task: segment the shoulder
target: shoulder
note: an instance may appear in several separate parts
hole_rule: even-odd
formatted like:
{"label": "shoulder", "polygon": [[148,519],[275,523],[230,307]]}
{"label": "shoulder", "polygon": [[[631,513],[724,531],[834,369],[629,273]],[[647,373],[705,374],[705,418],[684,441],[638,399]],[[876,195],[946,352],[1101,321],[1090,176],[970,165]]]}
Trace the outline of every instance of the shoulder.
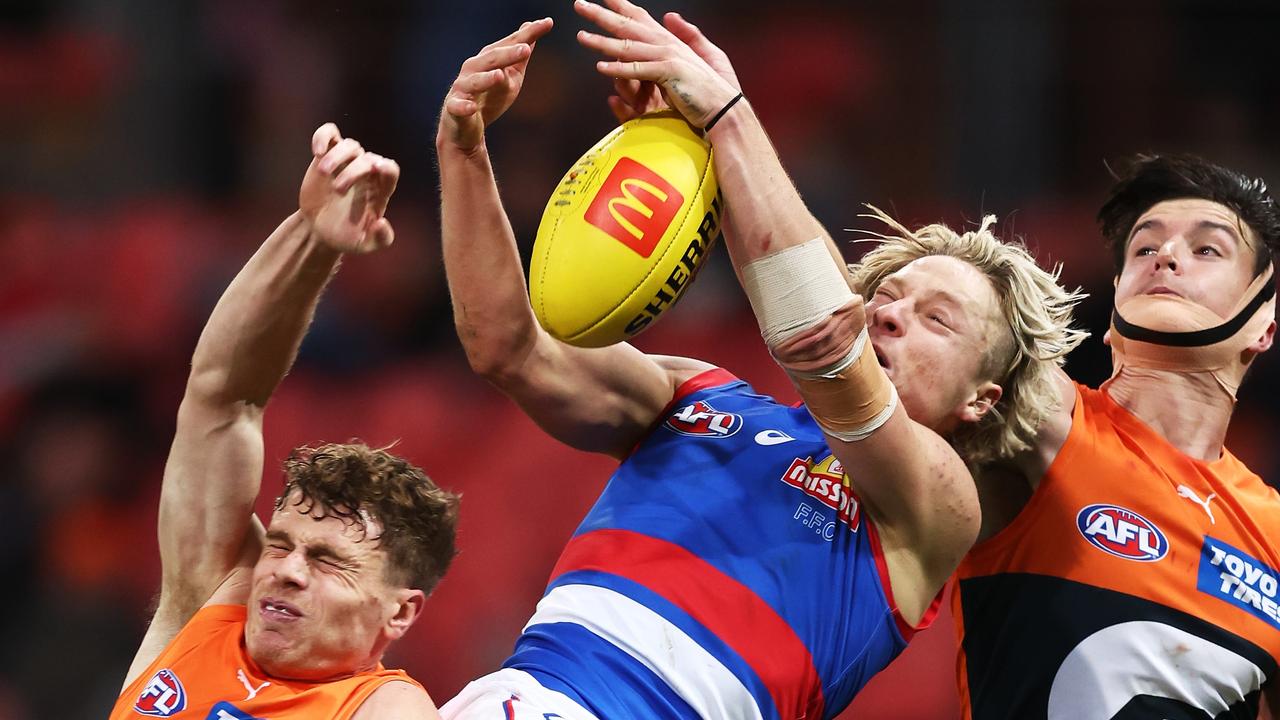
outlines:
{"label": "shoulder", "polygon": [[185,652],[184,648],[203,648],[208,646],[207,640],[221,628],[243,622],[246,614],[245,604],[208,604],[189,614],[178,611],[162,600],[150,623],[126,676],[123,689],[128,690],[146,671],[169,654]]}
{"label": "shoulder", "polygon": [[665,371],[672,384],[673,389],[677,389],[686,382],[704,373],[718,369],[715,365],[696,359],[678,356],[657,355],[648,356],[661,368]]}
{"label": "shoulder", "polygon": [[1075,426],[1074,418],[1082,406],[1100,393],[1074,381],[1059,369],[1054,380],[1058,389],[1056,406],[1047,416],[1038,431],[1033,446],[1005,464],[1018,469],[1025,478],[1029,488],[1035,489],[1053,464]]}
{"label": "shoulder", "polygon": [[403,680],[393,680],[382,685],[372,692],[352,716],[352,720],[378,720],[390,717],[438,720],[440,716],[433,701],[425,690],[418,684]]}

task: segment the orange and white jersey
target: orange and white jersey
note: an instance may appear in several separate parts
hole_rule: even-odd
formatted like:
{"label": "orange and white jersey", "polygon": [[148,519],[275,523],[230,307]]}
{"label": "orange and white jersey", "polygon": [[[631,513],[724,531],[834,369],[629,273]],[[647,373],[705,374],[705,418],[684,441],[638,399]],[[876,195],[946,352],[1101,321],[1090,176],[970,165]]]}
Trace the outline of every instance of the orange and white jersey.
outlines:
{"label": "orange and white jersey", "polygon": [[1079,386],[1070,435],[1026,506],[1007,528],[974,548],[960,565],[953,603],[961,650],[957,668],[964,717],[976,719],[1256,718],[1261,685],[1275,679],[1280,653],[1280,495],[1227,451],[1215,462],[1203,462],[1186,456],[1100,391]]}
{"label": "orange and white jersey", "polygon": [[120,696],[108,720],[139,720],[143,718],[173,718],[197,720],[347,720],[377,688],[392,680],[418,684],[402,671],[381,668],[337,681],[318,683],[283,680],[266,675],[249,656],[243,643],[246,610],[244,605],[218,605],[201,608],[158,657]]}

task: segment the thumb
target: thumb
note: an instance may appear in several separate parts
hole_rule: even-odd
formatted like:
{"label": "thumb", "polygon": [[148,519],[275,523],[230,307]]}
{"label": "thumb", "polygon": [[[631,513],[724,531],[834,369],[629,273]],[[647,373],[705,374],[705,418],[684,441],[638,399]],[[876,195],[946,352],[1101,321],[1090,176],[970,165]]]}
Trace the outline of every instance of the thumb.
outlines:
{"label": "thumb", "polygon": [[483,137],[484,125],[476,102],[467,98],[452,97],[447,100],[444,109],[448,119],[450,139],[459,147],[465,149],[470,149],[478,145]]}

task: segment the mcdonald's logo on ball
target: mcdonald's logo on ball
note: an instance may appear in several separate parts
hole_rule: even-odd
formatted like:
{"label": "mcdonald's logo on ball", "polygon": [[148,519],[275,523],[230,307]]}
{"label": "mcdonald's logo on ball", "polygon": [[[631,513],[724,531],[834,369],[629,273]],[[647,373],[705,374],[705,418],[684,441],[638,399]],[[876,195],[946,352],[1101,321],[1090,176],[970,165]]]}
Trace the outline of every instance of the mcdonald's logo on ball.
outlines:
{"label": "mcdonald's logo on ball", "polygon": [[655,323],[685,294],[719,234],[723,204],[719,196],[711,148],[702,136],[676,113],[664,112],[626,122],[591,147],[565,174],[546,206],[537,235],[529,270],[530,299],[537,320],[554,338],[583,347],[598,347],[627,340]]}

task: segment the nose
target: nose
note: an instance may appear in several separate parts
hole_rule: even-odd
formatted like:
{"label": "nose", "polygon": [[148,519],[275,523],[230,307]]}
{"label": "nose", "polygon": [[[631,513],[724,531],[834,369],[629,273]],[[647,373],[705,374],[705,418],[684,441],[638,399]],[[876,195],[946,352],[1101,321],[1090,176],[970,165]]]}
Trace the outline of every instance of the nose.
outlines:
{"label": "nose", "polygon": [[1159,246],[1155,258],[1155,269],[1158,270],[1165,268],[1174,273],[1178,272],[1178,260],[1176,256],[1176,238],[1171,238]]}
{"label": "nose", "polygon": [[282,584],[304,589],[308,585],[309,571],[308,563],[301,548],[294,550],[284,557],[276,561],[272,570],[272,575]]}
{"label": "nose", "polygon": [[895,300],[878,304],[871,311],[870,324],[873,329],[878,330],[880,334],[895,336],[901,336],[905,331],[904,319],[905,315],[905,300]]}

